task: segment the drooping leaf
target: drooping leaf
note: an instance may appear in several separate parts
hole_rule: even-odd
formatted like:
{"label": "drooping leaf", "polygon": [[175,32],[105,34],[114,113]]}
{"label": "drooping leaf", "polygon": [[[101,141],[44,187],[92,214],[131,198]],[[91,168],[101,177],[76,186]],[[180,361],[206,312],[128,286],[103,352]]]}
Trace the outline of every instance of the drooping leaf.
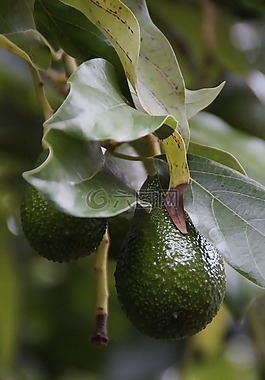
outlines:
{"label": "drooping leaf", "polygon": [[165,114],[172,114],[178,121],[178,129],[187,145],[189,141],[189,129],[186,115],[184,81],[176,58],[172,48],[165,36],[162,33],[153,23],[149,15],[145,0],[124,0],[125,4],[129,7],[136,16],[140,26],[141,34],[141,43],[139,60],[137,68],[137,94],[142,107],[149,113],[154,115]]}
{"label": "drooping leaf", "polygon": [[100,0],[96,1],[90,0],[59,0],[62,2],[81,11],[89,20],[99,28],[104,35],[106,35],[113,44],[119,56],[124,68],[125,72],[133,87],[136,85],[136,68],[138,59],[140,42],[140,36],[139,27],[136,19],[132,12],[119,0]]}
{"label": "drooping leaf", "polygon": [[191,183],[185,194],[185,206],[198,230],[212,242],[224,256],[227,262],[235,269],[253,282],[265,288],[265,265],[263,248],[265,244],[265,187],[257,182],[245,176],[240,173],[214,161],[201,157],[189,155],[189,165],[191,176]]}
{"label": "drooping leaf", "polygon": [[71,87],[69,95],[61,106],[57,111],[44,125],[51,128],[61,130],[70,135],[76,137],[86,140],[107,140],[111,139],[119,142],[130,141],[137,139],[155,131],[164,124],[169,125],[174,130],[176,126],[176,120],[171,116],[153,116],[136,110],[128,105],[119,88],[114,68],[111,64],[102,59],[95,59],[81,64],[69,80]]}
{"label": "drooping leaf", "polygon": [[214,161],[216,161],[237,171],[245,175],[246,175],[246,173],[244,169],[237,159],[230,153],[223,150],[212,147],[205,145],[199,144],[192,141],[191,141],[189,145],[189,148],[188,153],[190,154],[208,158]]}
{"label": "drooping leaf", "polygon": [[198,90],[192,91],[187,89],[185,90],[186,96],[186,107],[187,115],[188,119],[192,118],[197,113],[205,108],[210,104],[211,104],[221,91],[225,84],[223,81],[220,85],[214,88],[206,88]]}
{"label": "drooping leaf", "polygon": [[46,161],[37,168],[24,173],[24,178],[30,183],[39,189],[49,199],[66,212],[79,217],[108,217],[116,215],[133,207],[136,203],[136,193],[133,187],[127,182],[119,168],[111,158],[103,155],[99,142],[89,142],[73,138],[61,131],[51,129],[45,136],[45,142],[50,146],[50,154]]}
{"label": "drooping leaf", "polygon": [[0,19],[0,46],[19,56],[27,61],[32,65],[37,68],[45,70],[48,69],[51,63],[51,49],[48,43],[45,39],[36,29],[33,17],[31,3],[26,0],[4,0],[1,2]]}

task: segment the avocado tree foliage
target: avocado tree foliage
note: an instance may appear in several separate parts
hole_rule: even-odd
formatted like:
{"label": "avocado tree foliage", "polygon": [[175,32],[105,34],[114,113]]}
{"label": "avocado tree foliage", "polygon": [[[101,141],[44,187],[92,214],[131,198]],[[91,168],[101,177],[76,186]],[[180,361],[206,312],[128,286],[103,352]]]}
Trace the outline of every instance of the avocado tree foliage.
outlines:
{"label": "avocado tree foliage", "polygon": [[[145,176],[157,167],[169,170],[169,190],[174,192],[181,201],[184,194],[184,205],[197,229],[218,248],[228,263],[241,274],[259,286],[265,287],[265,263],[262,249],[265,245],[265,187],[248,177],[243,167],[233,155],[226,151],[200,144],[190,139],[189,120],[213,102],[223,88],[224,82],[217,87],[194,90],[187,89],[175,53],[166,38],[151,20],[145,0],[23,0],[4,0],[1,5],[0,24],[0,46],[28,61],[37,96],[45,118],[43,126],[43,146],[49,148],[49,158],[38,167],[24,173],[24,178],[58,206],[70,214],[79,217],[113,217],[135,207],[139,201],[138,190],[144,176],[133,184],[132,177],[137,161],[143,162],[146,172]],[[53,65],[58,66],[60,71],[63,65],[69,88],[64,83],[65,99],[54,113],[45,95],[39,73],[45,74]],[[181,229],[182,220],[171,215],[177,226]]]}

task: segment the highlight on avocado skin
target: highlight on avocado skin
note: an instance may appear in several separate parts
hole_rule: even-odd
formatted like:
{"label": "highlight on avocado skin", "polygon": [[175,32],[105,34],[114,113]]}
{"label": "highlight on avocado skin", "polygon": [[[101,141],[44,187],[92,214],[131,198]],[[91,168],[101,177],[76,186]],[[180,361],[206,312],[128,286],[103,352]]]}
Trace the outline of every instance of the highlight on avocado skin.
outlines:
{"label": "highlight on avocado skin", "polygon": [[[131,228],[127,236],[117,263],[115,275],[117,293],[122,306],[131,322],[144,334],[155,338],[172,340],[185,338],[195,334],[206,327],[212,320],[217,313],[224,299],[226,284],[226,277],[222,257],[212,244],[205,239],[195,228],[187,214],[187,221],[188,233],[184,235],[180,233],[173,223],[164,206],[154,207],[149,214],[142,207],[136,210]],[[156,176],[148,178],[145,184],[145,194],[156,194],[159,190],[159,184]]]}

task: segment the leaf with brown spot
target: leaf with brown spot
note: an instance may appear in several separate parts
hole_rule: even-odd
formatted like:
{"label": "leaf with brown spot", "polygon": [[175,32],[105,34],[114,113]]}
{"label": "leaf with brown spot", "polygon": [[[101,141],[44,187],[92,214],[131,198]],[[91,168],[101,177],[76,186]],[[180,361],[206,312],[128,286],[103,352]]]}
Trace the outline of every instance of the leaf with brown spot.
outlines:
{"label": "leaf with brown spot", "polygon": [[140,32],[138,23],[134,15],[129,8],[120,1],[116,0],[60,0],[61,2],[77,9],[83,13],[92,23],[96,25],[101,32],[112,42],[124,68],[126,75],[134,88],[136,87],[136,69],[138,60],[140,45]]}

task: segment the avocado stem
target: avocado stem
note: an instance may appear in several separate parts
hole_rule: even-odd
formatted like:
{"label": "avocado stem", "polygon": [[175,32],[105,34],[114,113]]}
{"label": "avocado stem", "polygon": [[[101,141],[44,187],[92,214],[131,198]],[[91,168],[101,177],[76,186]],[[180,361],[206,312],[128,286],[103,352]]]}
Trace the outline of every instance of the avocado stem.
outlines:
{"label": "avocado stem", "polygon": [[[146,148],[148,157],[149,156],[153,156],[160,155],[161,153],[160,144],[158,138],[153,135],[154,134],[150,134],[146,136],[145,135]],[[148,175],[152,176],[156,174],[157,171],[156,170],[154,164],[154,159],[144,160],[146,169],[148,173]]]}
{"label": "avocado stem", "polygon": [[147,145],[147,149],[148,155],[153,156],[162,154],[161,153],[160,144],[158,138],[152,134],[147,134],[149,135],[145,136],[145,140]]}
{"label": "avocado stem", "polygon": [[131,161],[141,161],[152,160],[153,158],[152,156],[148,157],[149,156],[134,156],[128,155],[114,151],[108,150],[108,151],[112,156],[126,160]]}
{"label": "avocado stem", "polygon": [[66,73],[67,78],[70,77],[77,68],[78,66],[75,59],[64,52],[63,51],[62,57],[65,70],[65,75]]}
{"label": "avocado stem", "polygon": [[44,89],[44,85],[39,73],[39,71],[29,64],[29,68],[32,78],[36,94],[36,97],[39,104],[42,110],[44,117],[45,120],[48,120],[53,114],[53,110],[50,105],[47,99]]}
{"label": "avocado stem", "polygon": [[107,271],[107,264],[108,252],[110,243],[109,234],[107,229],[103,238],[97,250],[96,255],[96,260],[94,268],[97,278],[97,290],[96,313],[96,329],[95,334],[91,337],[91,341],[96,344],[100,346],[106,346],[108,342],[107,324],[108,312],[108,298],[109,294],[108,290]]}

